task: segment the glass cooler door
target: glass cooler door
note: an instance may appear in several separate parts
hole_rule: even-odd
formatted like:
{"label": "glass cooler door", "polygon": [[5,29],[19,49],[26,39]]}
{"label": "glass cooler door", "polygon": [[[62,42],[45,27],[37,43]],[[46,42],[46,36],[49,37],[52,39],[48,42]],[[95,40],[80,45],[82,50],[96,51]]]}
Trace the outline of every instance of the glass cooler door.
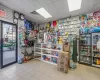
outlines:
{"label": "glass cooler door", "polygon": [[100,33],[93,33],[92,36],[92,66],[100,67],[100,50],[98,49],[97,48],[97,42],[100,41]]}
{"label": "glass cooler door", "polygon": [[80,35],[80,52],[79,57],[80,55],[79,60],[79,62],[84,64],[91,65],[92,60],[91,57],[92,59],[91,50],[91,35],[87,34],[83,35]]}

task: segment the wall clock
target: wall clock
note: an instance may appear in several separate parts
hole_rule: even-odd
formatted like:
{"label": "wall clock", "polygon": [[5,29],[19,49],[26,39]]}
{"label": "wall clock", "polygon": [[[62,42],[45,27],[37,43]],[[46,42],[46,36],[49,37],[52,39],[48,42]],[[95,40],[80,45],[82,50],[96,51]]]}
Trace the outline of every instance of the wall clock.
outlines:
{"label": "wall clock", "polygon": [[18,12],[14,12],[14,17],[18,19],[19,17],[19,13]]}
{"label": "wall clock", "polygon": [[20,19],[23,20],[24,20],[24,15],[22,14],[20,14]]}

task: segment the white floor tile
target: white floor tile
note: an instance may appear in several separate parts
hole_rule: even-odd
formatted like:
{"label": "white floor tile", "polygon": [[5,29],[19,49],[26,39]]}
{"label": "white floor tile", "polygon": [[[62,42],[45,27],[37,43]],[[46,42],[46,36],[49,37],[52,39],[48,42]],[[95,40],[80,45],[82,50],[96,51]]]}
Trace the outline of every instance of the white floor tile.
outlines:
{"label": "white floor tile", "polygon": [[68,74],[63,73],[59,71],[57,71],[57,66],[49,64],[36,60],[32,60],[26,63],[20,64],[15,64],[0,70],[0,80],[100,80],[100,70],[99,68],[91,67],[79,64],[77,64],[77,69],[73,70],[69,70]]}

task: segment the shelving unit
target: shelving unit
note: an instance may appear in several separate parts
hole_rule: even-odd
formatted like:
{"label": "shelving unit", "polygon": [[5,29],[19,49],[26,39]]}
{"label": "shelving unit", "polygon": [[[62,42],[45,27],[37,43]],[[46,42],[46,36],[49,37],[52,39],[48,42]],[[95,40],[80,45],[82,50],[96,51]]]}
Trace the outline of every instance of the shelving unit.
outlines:
{"label": "shelving unit", "polygon": [[44,32],[39,32],[37,35],[37,41],[40,43],[44,43]]}
{"label": "shelving unit", "polygon": [[[93,33],[92,36],[92,66],[99,67],[100,67],[100,53],[97,48],[97,43],[100,39],[100,33]],[[99,60],[99,64],[98,62]]]}
{"label": "shelving unit", "polygon": [[59,20],[58,30],[59,28],[60,32],[62,30],[64,32],[68,32],[68,34],[74,34],[79,35],[80,22],[79,17],[80,16],[78,16],[74,17],[68,18],[63,21],[63,24],[61,21],[61,24]]}
{"label": "shelving unit", "polygon": [[79,45],[80,49],[78,50],[80,50],[79,57],[79,63],[86,64],[87,65],[91,65],[92,63],[92,58],[91,45],[91,34],[83,34],[85,35],[80,35],[80,44]]}
{"label": "shelving unit", "polygon": [[[55,26],[51,26],[48,22],[48,24],[40,25],[39,29],[40,28],[47,28],[45,32],[44,30],[44,36],[43,34],[44,41],[42,42],[45,42],[40,45],[42,45],[47,43],[51,43],[51,45],[55,45],[54,44],[58,46],[59,44],[63,44],[63,42],[68,42],[70,47],[71,52],[70,53],[71,57],[70,58],[72,61],[72,56],[74,52],[73,51],[73,44],[70,45],[70,43],[73,43],[73,37],[74,39],[76,36],[80,36],[79,35],[80,21],[79,16],[74,16],[76,17],[70,17],[63,20],[60,20],[56,22],[59,23]],[[41,49],[41,60],[43,60],[44,61],[42,57],[43,55],[48,56],[49,56],[50,60],[50,61],[45,60],[47,61],[45,62],[53,63],[52,60],[52,58],[56,57],[57,59],[58,57],[59,56],[51,55],[52,52],[60,52],[63,50],[60,50],[56,49],[58,50],[54,49],[40,46],[42,47],[40,48],[39,46],[39,49]],[[44,54],[43,50],[44,51],[50,52],[48,53],[50,54]],[[72,42],[70,42],[71,36],[72,37],[72,41],[71,39]]]}
{"label": "shelving unit", "polygon": [[[63,51],[62,50],[62,45],[58,44],[53,44],[47,43],[49,44],[45,43],[37,43],[39,44],[35,44],[34,49],[34,56],[35,56],[39,55],[40,57],[34,59],[42,60],[41,61],[52,64],[57,65],[57,61],[59,52]],[[56,49],[53,49],[53,47],[56,47]],[[59,49],[60,47],[60,51]]]}

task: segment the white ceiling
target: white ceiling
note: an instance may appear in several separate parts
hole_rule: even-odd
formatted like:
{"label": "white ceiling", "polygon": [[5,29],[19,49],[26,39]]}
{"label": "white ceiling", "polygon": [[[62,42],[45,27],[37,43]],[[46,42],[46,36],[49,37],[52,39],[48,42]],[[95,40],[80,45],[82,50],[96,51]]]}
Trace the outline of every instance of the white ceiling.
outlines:
{"label": "white ceiling", "polygon": [[[0,4],[1,3],[6,6],[10,8],[19,12],[23,13],[28,19],[38,23],[42,23],[51,21],[56,20],[67,17],[71,16],[69,15],[73,16],[81,14],[93,12],[99,10],[100,10],[100,0],[82,0],[82,5],[80,10],[72,11],[74,12],[69,12],[67,0],[0,0]],[[31,12],[36,10],[42,7],[43,7],[52,15],[52,16],[53,17],[46,20],[41,16],[39,15],[34,15],[29,12]]]}

